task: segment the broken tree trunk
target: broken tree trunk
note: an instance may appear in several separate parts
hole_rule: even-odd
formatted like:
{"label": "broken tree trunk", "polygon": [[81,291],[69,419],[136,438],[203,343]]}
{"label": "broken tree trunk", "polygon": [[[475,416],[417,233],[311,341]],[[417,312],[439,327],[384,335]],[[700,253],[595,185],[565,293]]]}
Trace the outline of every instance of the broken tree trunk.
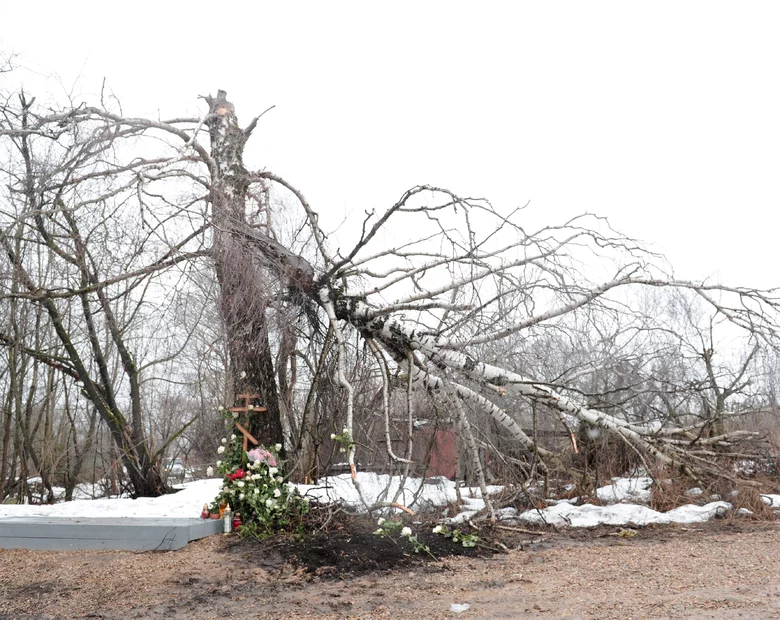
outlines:
{"label": "broken tree trunk", "polygon": [[226,92],[219,90],[216,98],[206,97],[210,108],[207,122],[211,138],[211,155],[216,165],[213,175],[211,197],[214,237],[213,254],[220,291],[220,309],[227,337],[233,393],[255,393],[259,395],[258,403],[268,410],[266,414],[252,417],[249,430],[263,445],[284,444],[278,395],[265,311],[268,297],[265,274],[248,247],[243,236],[236,235],[233,231],[246,225],[246,200],[250,182],[249,175],[243,163],[243,148],[254,124],[244,131],[239,126],[233,105],[226,100]]}

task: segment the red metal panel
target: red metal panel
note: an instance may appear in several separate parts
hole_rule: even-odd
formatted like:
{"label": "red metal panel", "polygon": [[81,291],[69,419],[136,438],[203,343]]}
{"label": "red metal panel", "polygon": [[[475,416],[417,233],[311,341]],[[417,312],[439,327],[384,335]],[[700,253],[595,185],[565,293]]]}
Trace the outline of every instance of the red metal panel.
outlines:
{"label": "red metal panel", "polygon": [[427,472],[427,476],[443,476],[449,479],[454,478],[456,473],[456,437],[454,429],[438,429],[434,431],[433,441],[429,455],[429,466]]}

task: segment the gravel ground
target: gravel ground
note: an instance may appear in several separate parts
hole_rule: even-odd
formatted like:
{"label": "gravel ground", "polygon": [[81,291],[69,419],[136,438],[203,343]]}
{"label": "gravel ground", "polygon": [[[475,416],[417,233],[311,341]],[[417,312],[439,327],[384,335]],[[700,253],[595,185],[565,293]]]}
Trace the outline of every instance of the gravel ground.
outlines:
{"label": "gravel ground", "polygon": [[[780,618],[780,524],[731,521],[691,528],[673,527],[639,529],[633,538],[618,537],[614,529],[549,533],[532,536],[518,535],[511,543],[519,549],[488,558],[453,557],[408,569],[326,579],[287,562],[274,548],[217,536],[198,541],[179,551],[139,554],[127,552],[40,552],[0,549],[0,618],[164,618],[196,620],[210,618],[390,618],[407,620],[451,617],[613,619],[668,618]],[[449,611],[451,603],[468,603],[471,609],[458,615]]]}

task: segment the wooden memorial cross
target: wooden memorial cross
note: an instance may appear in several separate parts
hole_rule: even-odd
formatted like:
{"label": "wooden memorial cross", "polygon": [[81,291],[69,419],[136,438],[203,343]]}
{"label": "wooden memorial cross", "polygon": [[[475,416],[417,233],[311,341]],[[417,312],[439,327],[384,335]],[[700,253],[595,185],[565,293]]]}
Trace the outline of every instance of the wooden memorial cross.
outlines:
{"label": "wooden memorial cross", "polygon": [[[256,394],[247,393],[243,394],[238,394],[236,399],[244,399],[244,407],[232,407],[228,410],[235,413],[246,413],[247,417],[251,412],[266,412],[268,408],[251,406],[249,401],[260,397]],[[246,452],[250,441],[254,445],[258,445],[258,440],[242,425],[236,420],[234,423],[236,427],[243,435],[243,451]]]}

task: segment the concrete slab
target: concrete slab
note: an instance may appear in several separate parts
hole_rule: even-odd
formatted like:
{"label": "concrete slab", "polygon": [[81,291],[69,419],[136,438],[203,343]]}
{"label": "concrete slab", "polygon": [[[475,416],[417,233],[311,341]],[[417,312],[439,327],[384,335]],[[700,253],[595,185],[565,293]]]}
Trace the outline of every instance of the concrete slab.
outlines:
{"label": "concrete slab", "polygon": [[0,548],[16,548],[42,550],[120,550],[147,551],[180,549],[191,541],[221,532],[222,520],[147,518],[79,518],[55,517],[9,517],[0,519]]}

